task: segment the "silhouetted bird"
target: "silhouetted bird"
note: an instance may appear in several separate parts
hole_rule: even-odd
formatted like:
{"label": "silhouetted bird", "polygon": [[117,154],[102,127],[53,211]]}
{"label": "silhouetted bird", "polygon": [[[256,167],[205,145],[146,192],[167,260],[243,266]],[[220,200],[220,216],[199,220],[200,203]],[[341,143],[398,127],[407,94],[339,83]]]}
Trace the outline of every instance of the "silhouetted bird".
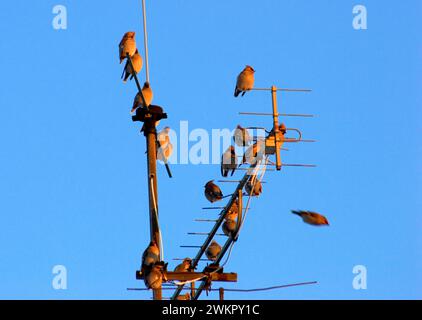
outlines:
{"label": "silhouetted bird", "polygon": [[252,67],[247,65],[243,70],[238,76],[234,94],[235,97],[239,97],[238,96],[241,92],[243,97],[247,90],[248,91],[252,89],[254,85],[254,75],[255,71]]}

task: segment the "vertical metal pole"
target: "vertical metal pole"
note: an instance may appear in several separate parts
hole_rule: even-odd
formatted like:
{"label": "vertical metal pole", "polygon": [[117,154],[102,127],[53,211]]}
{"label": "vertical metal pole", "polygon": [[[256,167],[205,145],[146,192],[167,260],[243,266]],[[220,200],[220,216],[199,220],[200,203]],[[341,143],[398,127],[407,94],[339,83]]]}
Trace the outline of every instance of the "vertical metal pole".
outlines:
{"label": "vertical metal pole", "polygon": [[279,135],[280,137],[279,130],[279,121],[278,116],[279,116],[278,112],[277,103],[277,87],[272,85],[271,90],[272,97],[273,117],[273,124],[274,128],[273,129],[275,136],[276,159],[276,168],[279,172],[280,171],[282,166],[281,162],[280,149],[280,144]]}
{"label": "vertical metal pole", "polygon": [[191,282],[191,297],[194,297],[195,295],[195,282]]}
{"label": "vertical metal pole", "polygon": [[225,288],[221,287],[219,289],[219,298],[222,302],[224,299],[224,289]]}
{"label": "vertical metal pole", "polygon": [[[148,174],[148,183],[149,205],[150,227],[150,238],[156,242],[158,247],[161,248],[160,230],[158,222],[158,192],[157,182],[156,143],[156,132],[155,125],[154,121],[148,120],[144,123],[145,125],[145,132],[147,147],[147,154],[148,162],[147,166]],[[162,292],[161,288],[153,291],[154,300],[162,300]],[[162,254],[160,250],[159,258],[160,262],[162,259]]]}
{"label": "vertical metal pole", "polygon": [[145,63],[146,77],[146,81],[149,82],[150,82],[149,72],[148,53],[148,41],[147,30],[146,13],[146,9],[145,0],[142,0],[142,7],[143,21],[144,37],[145,57]]}

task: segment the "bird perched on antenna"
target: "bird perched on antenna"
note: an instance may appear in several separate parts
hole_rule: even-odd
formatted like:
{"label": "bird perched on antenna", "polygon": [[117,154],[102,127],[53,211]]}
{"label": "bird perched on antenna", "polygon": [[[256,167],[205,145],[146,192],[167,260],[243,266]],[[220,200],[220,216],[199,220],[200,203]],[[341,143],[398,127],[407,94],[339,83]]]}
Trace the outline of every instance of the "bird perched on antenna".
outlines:
{"label": "bird perched on antenna", "polygon": [[192,261],[190,258],[185,258],[182,263],[175,267],[174,272],[186,272],[190,271],[191,267]]}
{"label": "bird perched on antenna", "polygon": [[231,175],[232,177],[238,165],[237,155],[236,155],[234,146],[230,146],[223,154],[221,160],[221,173],[223,177],[227,177],[230,170],[231,170]]}
{"label": "bird perched on antenna", "polygon": [[131,31],[130,32],[126,32],[123,37],[119,44],[119,51],[120,65],[125,58],[128,53],[131,58],[135,53],[136,49],[135,32]]}
{"label": "bird perched on antenna", "polygon": [[326,217],[318,213],[317,213],[310,211],[295,210],[291,210],[292,213],[297,215],[301,217],[305,223],[315,226],[329,226],[329,223]]}
{"label": "bird perched on antenna", "polygon": [[[143,87],[142,90],[142,94],[144,97],[146,104],[146,106],[149,106],[151,104],[153,97],[153,93],[151,88],[149,82],[145,82]],[[143,101],[140,93],[138,92],[135,97],[131,111],[131,113],[135,111],[137,108],[141,107],[145,107],[145,105]]]}
{"label": "bird perched on antenna", "polygon": [[166,148],[169,143],[170,143],[170,139],[169,134],[171,129],[169,129],[171,128],[167,126],[157,134],[157,141],[161,142],[160,143],[161,148]]}
{"label": "bird perched on antenna", "polygon": [[254,76],[255,70],[250,66],[248,64],[238,76],[234,94],[235,97],[238,97],[241,92],[243,97],[247,90],[248,91],[252,89],[253,89],[254,83]]}
{"label": "bird perched on antenna", "polygon": [[262,159],[265,153],[265,141],[263,140],[259,140],[247,149],[243,156],[242,164],[247,163],[251,164],[255,164]]}
{"label": "bird perched on antenna", "polygon": [[215,180],[212,180],[206,183],[204,193],[208,201],[209,201],[212,203],[222,200],[223,196],[223,194],[221,190],[217,185],[212,182]]}
{"label": "bird perched on antenna", "polygon": [[228,210],[225,216],[225,219],[228,220],[236,220],[238,216],[239,209],[238,204],[238,199],[236,199],[233,203],[231,207]]}
{"label": "bird perched on antenna", "polygon": [[141,271],[145,269],[150,267],[155,263],[159,261],[159,256],[160,252],[156,242],[152,240],[149,245],[144,252],[142,258],[142,264]]}
{"label": "bird perched on antenna", "polygon": [[138,74],[141,70],[143,65],[143,61],[141,56],[138,51],[138,49],[137,48],[133,56],[131,57],[133,69],[132,68],[128,60],[126,62],[122,75],[123,82],[127,82],[127,80],[130,76],[130,80],[132,80],[134,76],[134,74]]}
{"label": "bird perched on antenna", "polygon": [[222,230],[225,235],[228,236],[232,236],[235,231],[237,226],[237,222],[235,220],[231,219],[226,219],[223,224],[222,226]]}
{"label": "bird perched on antenna", "polygon": [[245,186],[245,189],[248,195],[250,196],[254,196],[258,197],[262,192],[262,183],[258,180],[256,176],[254,174],[248,181]]}
{"label": "bird perched on antenna", "polygon": [[158,133],[157,138],[158,145],[157,152],[157,159],[164,162],[168,160],[171,156],[173,152],[173,145],[171,144],[169,135],[170,131],[170,127],[167,126],[162,130]]}
{"label": "bird perched on antenna", "polygon": [[217,257],[221,251],[221,246],[214,240],[213,240],[207,249],[205,253],[208,259],[212,261],[214,261],[218,258]]}
{"label": "bird perched on antenna", "polygon": [[233,138],[236,145],[237,145],[240,147],[244,147],[249,145],[252,140],[252,139],[247,129],[246,129],[239,125],[238,124],[236,129],[235,129]]}
{"label": "bird perched on antenna", "polygon": [[189,292],[188,293],[181,295],[183,294],[179,294],[176,298],[176,300],[191,300],[191,296]]}
{"label": "bird perched on antenna", "polygon": [[165,277],[165,273],[166,265],[163,263],[155,263],[150,270],[147,271],[145,276],[144,279],[145,284],[148,289],[154,289],[152,290],[160,289],[162,285],[163,281],[168,281]]}

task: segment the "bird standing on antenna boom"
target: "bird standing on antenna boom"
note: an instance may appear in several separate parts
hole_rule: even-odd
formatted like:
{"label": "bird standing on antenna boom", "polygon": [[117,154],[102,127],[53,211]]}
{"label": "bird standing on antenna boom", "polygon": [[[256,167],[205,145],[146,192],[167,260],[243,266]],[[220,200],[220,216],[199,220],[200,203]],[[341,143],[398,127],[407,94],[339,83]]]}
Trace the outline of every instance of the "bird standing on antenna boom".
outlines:
{"label": "bird standing on antenna boom", "polygon": [[248,91],[252,89],[253,89],[254,83],[254,76],[255,70],[250,66],[248,64],[238,76],[234,94],[235,97],[238,97],[241,92],[243,97],[247,90]]}

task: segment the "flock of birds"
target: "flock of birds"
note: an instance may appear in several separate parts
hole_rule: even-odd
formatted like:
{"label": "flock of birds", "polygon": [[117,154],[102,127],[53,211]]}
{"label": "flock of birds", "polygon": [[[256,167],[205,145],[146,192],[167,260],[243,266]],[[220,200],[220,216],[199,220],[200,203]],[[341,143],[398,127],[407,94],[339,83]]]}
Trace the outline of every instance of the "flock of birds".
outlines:
{"label": "flock of birds", "polygon": [[[246,128],[238,125],[234,132],[233,139],[236,146],[247,148],[239,165],[235,146],[230,146],[221,156],[221,175],[225,177],[232,176],[242,164],[256,164],[263,159],[265,152],[265,139],[258,139],[254,140]],[[157,289],[161,287],[163,281],[166,281],[164,272],[167,268],[167,264],[159,260],[160,252],[157,244],[153,239],[143,253],[141,271],[145,275],[144,280],[147,287],[151,289]],[[127,57],[127,53],[131,58],[132,64],[127,60],[122,75],[123,82],[131,79],[142,70],[143,60],[136,46],[135,32],[126,32],[119,45],[119,51],[120,65]],[[234,94],[234,97],[243,96],[254,87],[254,78],[255,70],[248,64],[240,73],[237,78]],[[157,160],[166,161],[171,157],[173,150],[169,135],[170,127],[166,127],[156,135],[159,146],[157,153]],[[238,206],[237,198],[226,214],[222,226],[223,233],[227,236],[232,236],[238,227]],[[327,218],[322,215],[312,211],[292,210],[293,214],[300,216],[305,223],[315,226],[329,226]],[[139,92],[135,96],[131,112],[135,112],[137,108],[147,107],[152,103],[153,94],[150,84],[146,81],[143,86],[142,93],[145,104]],[[219,186],[212,180],[205,184],[204,195],[209,202],[214,203],[222,200],[224,196]],[[251,175],[245,186],[246,195],[257,197],[262,193],[262,185],[255,175]],[[210,261],[215,261],[222,249],[214,239],[204,253]],[[193,272],[192,260],[186,257],[182,263],[176,266],[174,272]],[[282,124],[278,128],[283,138],[287,131],[286,125]],[[180,295],[181,299],[188,298],[184,295]],[[270,134],[274,134],[273,130]]]}

